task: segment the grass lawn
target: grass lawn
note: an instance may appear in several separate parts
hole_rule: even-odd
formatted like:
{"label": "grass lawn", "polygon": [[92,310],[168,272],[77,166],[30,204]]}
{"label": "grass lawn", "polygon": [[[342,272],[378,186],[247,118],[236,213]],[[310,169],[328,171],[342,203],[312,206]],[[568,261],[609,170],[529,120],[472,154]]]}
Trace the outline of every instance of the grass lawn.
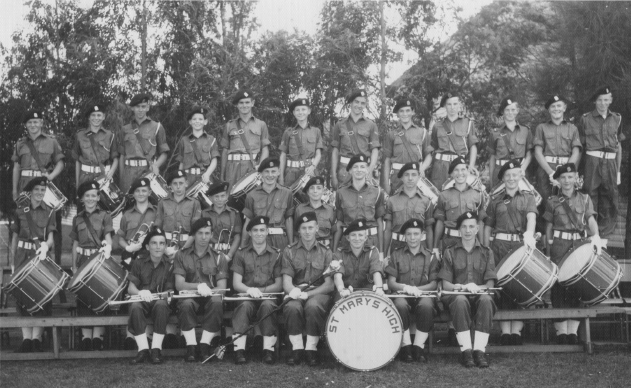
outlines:
{"label": "grass lawn", "polygon": [[317,369],[305,366],[289,367],[280,363],[270,367],[253,360],[244,366],[233,365],[231,358],[205,365],[199,364],[185,364],[182,359],[169,359],[161,366],[144,365],[133,367],[124,359],[26,362],[3,362],[0,368],[0,386],[5,387],[49,388],[58,387],[132,387],[136,388],[153,387],[226,387],[337,387],[341,388],[416,387],[538,387],[627,387],[631,385],[631,353],[623,351],[605,351],[591,356],[584,354],[498,354],[491,356],[491,368],[483,370],[477,369],[466,370],[458,364],[456,355],[434,355],[428,365],[406,364],[396,361],[381,370],[373,372],[353,372],[329,361]]}

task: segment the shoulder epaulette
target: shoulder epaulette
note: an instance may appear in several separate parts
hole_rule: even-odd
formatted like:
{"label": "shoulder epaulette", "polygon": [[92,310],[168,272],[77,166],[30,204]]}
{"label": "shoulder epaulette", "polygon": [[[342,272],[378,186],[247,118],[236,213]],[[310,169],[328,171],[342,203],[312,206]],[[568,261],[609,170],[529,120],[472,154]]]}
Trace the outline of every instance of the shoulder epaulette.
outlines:
{"label": "shoulder epaulette", "polygon": [[621,116],[621,114],[619,113],[610,111],[611,114],[617,116]]}
{"label": "shoulder epaulette", "polygon": [[[583,117],[587,116],[593,112],[587,112],[582,115]],[[573,117],[571,118],[569,119],[571,120],[575,118]]]}
{"label": "shoulder epaulette", "polygon": [[298,240],[296,241],[295,241],[287,246],[291,247],[296,246],[298,244]]}

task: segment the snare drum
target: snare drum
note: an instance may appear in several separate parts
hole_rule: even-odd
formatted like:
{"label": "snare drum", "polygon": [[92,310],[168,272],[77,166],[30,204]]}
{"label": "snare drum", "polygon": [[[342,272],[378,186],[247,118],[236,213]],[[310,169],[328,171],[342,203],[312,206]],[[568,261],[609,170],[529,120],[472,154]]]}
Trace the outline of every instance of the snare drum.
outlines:
{"label": "snare drum", "polygon": [[203,209],[205,209],[212,206],[212,201],[206,194],[209,188],[209,184],[205,183],[202,178],[200,178],[192,184],[186,191],[186,196],[192,199],[198,199]]}
{"label": "snare drum", "polygon": [[543,253],[536,249],[529,249],[525,245],[517,248],[508,253],[497,266],[497,274],[498,280],[497,285],[502,288],[502,292],[522,307],[526,308],[537,302],[542,300],[542,296],[556,283],[558,274],[558,267],[546,257]]}
{"label": "snare drum", "polygon": [[246,195],[256,187],[261,185],[262,181],[260,174],[257,172],[251,172],[236,182],[233,186],[230,191],[230,196],[229,200],[228,205],[234,208],[240,212],[242,211],[245,205],[245,199]]}
{"label": "snare drum", "polygon": [[52,260],[48,257],[41,261],[37,257],[29,261],[24,262],[15,272],[11,278],[9,284],[5,287],[5,291],[11,294],[24,309],[30,314],[34,314],[41,310],[44,310],[44,306],[61,290],[69,275],[65,272]]}
{"label": "snare drum", "polygon": [[79,268],[69,283],[68,290],[75,294],[79,300],[96,312],[99,313],[105,310],[108,306],[109,302],[115,300],[121,293],[127,285],[128,272],[111,258],[106,258],[102,252],[98,252]]}
{"label": "snare drum", "polygon": [[399,313],[390,299],[370,291],[353,292],[349,297],[339,300],[332,308],[326,324],[326,339],[331,352],[338,362],[351,369],[362,371],[370,371],[380,369],[392,361],[400,349],[403,332],[403,326]]}
{"label": "snare drum", "polygon": [[122,212],[125,207],[127,198],[118,187],[118,186],[114,184],[112,180],[106,180],[103,178],[98,181],[101,190],[99,191],[100,197],[99,203],[102,207],[104,209],[110,212],[112,217],[113,218]]}
{"label": "snare drum", "polygon": [[[67,201],[67,199],[55,185],[51,181],[47,181],[47,189],[45,193],[43,198],[43,202],[54,210],[56,211],[61,209]],[[31,192],[22,191],[16,201],[18,208],[22,208],[26,207],[30,205],[30,200]]]}
{"label": "snare drum", "polygon": [[152,172],[150,172],[142,176],[150,181],[150,187],[152,191],[151,198],[157,203],[161,200],[168,197],[171,191],[164,178],[161,176]]}
{"label": "snare drum", "polygon": [[586,242],[567,253],[559,264],[560,269],[558,279],[560,285],[570,289],[580,296],[580,300],[587,306],[591,306],[599,303],[606,299],[609,293],[618,286],[622,276],[622,270],[618,262],[611,257],[608,253],[602,250],[600,255],[595,254],[590,242]]}

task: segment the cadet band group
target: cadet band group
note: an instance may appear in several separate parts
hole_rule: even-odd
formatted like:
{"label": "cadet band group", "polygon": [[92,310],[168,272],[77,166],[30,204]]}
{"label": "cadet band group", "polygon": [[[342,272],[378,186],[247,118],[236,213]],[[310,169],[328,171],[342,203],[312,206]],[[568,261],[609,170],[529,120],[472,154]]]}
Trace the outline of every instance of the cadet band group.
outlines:
{"label": "cadet band group", "polygon": [[[605,255],[601,239],[612,233],[616,223],[621,154],[621,115],[609,110],[613,95],[607,86],[593,93],[593,110],[570,122],[566,118],[567,99],[557,94],[541,104],[550,117],[533,130],[518,123],[519,105],[512,97],[501,100],[497,114],[504,121],[488,135],[490,191],[481,183],[476,163],[480,145],[475,121],[462,114],[461,95],[445,93],[428,129],[413,123],[417,102],[403,97],[392,107],[399,123],[381,142],[376,124],[364,116],[368,100],[365,90],[353,90],[345,100],[351,113],[333,126],[330,133],[331,161],[322,160],[323,141],[321,129],[309,125],[310,102],[298,97],[288,108],[297,121],[283,132],[279,157],[271,157],[267,124],[254,116],[256,96],[242,89],[231,100],[239,115],[225,124],[218,139],[205,131],[208,110],[194,107],[187,116],[190,129],[172,149],[166,141],[166,128],[148,116],[152,96],[138,93],[129,103],[135,117],[118,132],[103,127],[107,105],[93,105],[85,113],[85,128],[77,130],[70,155],[75,162],[78,212],[72,223],[72,271],[69,290],[80,290],[90,275],[106,266],[121,279],[101,286],[105,295],[90,297],[78,291],[78,315],[110,314],[116,304],[130,313],[125,348],[139,350],[132,363],[163,363],[162,349],[186,341],[186,361],[221,359],[225,342],[233,343],[235,364],[247,363],[246,341],[255,322],[261,338],[263,363],[275,363],[278,322],[282,318],[291,349],[285,363],[319,366],[317,347],[335,305],[358,295],[369,296],[398,311],[401,326],[399,359],[405,362],[428,362],[427,340],[438,310],[451,312],[450,335],[465,367],[489,367],[485,351],[496,310],[521,308],[533,304],[528,300],[550,302],[553,307],[575,307],[585,300],[577,291],[554,282],[571,269],[561,266],[568,253],[585,245],[597,255]],[[17,203],[10,259],[16,274],[40,262],[54,269],[47,252],[53,247],[53,234],[61,231],[54,214],[66,200],[53,183],[69,160],[54,137],[43,132],[47,112],[31,111],[24,120],[26,134],[14,145],[13,196]],[[539,260],[554,281],[527,297],[499,291],[500,262],[519,249]],[[521,346],[523,321],[500,321],[501,345]],[[558,343],[577,344],[578,320],[554,322]],[[102,350],[104,327],[82,328],[82,350]],[[22,352],[41,351],[42,327],[23,328]],[[31,307],[16,296],[21,315],[51,315],[50,299]],[[232,337],[221,339],[224,308],[232,308]],[[180,164],[177,170],[161,178],[170,152]],[[121,260],[111,264],[112,245],[122,251]],[[537,164],[536,172],[528,183],[525,174],[530,164]],[[330,178],[321,175],[319,170],[330,162]],[[114,231],[112,218],[121,213],[120,228]],[[381,154],[381,183],[374,178]],[[377,331],[364,341],[379,343]],[[169,323],[169,315],[177,315],[179,326]],[[381,352],[377,345],[365,353]],[[199,323],[202,337],[195,334]]]}

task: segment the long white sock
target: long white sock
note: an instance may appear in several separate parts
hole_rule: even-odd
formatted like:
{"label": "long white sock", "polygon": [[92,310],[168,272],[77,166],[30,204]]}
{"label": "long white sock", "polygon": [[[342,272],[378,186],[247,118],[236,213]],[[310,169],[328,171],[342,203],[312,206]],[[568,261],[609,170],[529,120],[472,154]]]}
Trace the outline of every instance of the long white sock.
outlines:
{"label": "long white sock", "polygon": [[178,328],[176,324],[170,323],[166,325],[166,334],[177,334],[178,332]]}
{"label": "long white sock", "polygon": [[304,349],[304,347],[302,335],[298,334],[300,335],[289,335],[289,339],[292,345],[292,350],[300,350]]}
{"label": "long white sock", "polygon": [[142,334],[134,337],[136,341],[138,348],[139,351],[145,350],[149,349],[148,340],[146,334]]}
{"label": "long white sock", "polygon": [[165,335],[163,334],[154,333],[153,336],[152,345],[152,349],[162,349],[162,345]]}
{"label": "long white sock", "polygon": [[32,339],[33,335],[33,328],[31,327],[25,327],[23,328],[22,329],[23,339]]}
{"label": "long white sock", "polygon": [[471,335],[469,330],[461,332],[457,332],[456,335],[458,342],[459,343],[461,352],[465,351],[466,350],[471,350],[472,346],[471,339]]}
{"label": "long white sock", "polygon": [[41,341],[44,330],[44,327],[33,327],[32,334],[32,339],[34,340],[36,339]]}
{"label": "long white sock", "polygon": [[569,333],[568,332],[568,321],[564,321],[560,322],[555,322],[554,325],[555,328],[557,333],[555,334],[560,335]]}
{"label": "long white sock", "polygon": [[101,326],[99,327],[94,327],[93,330],[92,338],[98,338],[103,339],[105,331],[105,327]]}
{"label": "long white sock", "polygon": [[423,348],[425,347],[425,343],[429,336],[429,333],[425,332],[422,332],[417,330],[414,341],[414,345]]}
{"label": "long white sock", "polygon": [[524,326],[524,322],[522,321],[512,321],[511,324],[511,333],[521,335],[521,332]]}
{"label": "long white sock", "polygon": [[277,337],[275,336],[264,336],[263,339],[263,349],[265,350],[269,350],[273,351],[274,349],[274,347],[277,341]]}
{"label": "long white sock", "polygon": [[502,334],[511,334],[511,321],[500,321],[499,324]]}
{"label": "long white sock", "polygon": [[81,331],[82,331],[82,335],[83,339],[92,339],[93,335],[93,329],[87,328],[82,328]]}
{"label": "long white sock", "polygon": [[320,337],[318,336],[307,335],[305,350],[316,351],[317,347]]}
{"label": "long white sock", "polygon": [[474,347],[473,348],[474,350],[478,350],[484,352],[487,344],[488,344],[489,334],[490,333],[479,332],[481,331],[475,331]]}
{"label": "long white sock", "polygon": [[218,332],[209,332],[205,330],[204,330],[201,337],[200,341],[200,345],[201,343],[210,345],[212,339],[220,335],[220,333]]}
{"label": "long white sock", "polygon": [[580,321],[574,320],[568,320],[567,323],[567,330],[568,334],[577,334],[580,323]]}
{"label": "long white sock", "polygon": [[403,332],[403,335],[401,345],[402,347],[407,346],[412,344],[411,339],[411,337],[409,329]]}
{"label": "long white sock", "polygon": [[186,345],[189,346],[193,345],[197,345],[196,338],[195,329],[193,329],[186,331],[182,331],[182,335],[183,335],[186,341]]}
{"label": "long white sock", "polygon": [[247,339],[247,335],[242,336],[238,338],[235,338],[239,335],[238,334],[234,334],[233,336],[234,340],[233,344],[234,346],[234,350],[245,350]]}

